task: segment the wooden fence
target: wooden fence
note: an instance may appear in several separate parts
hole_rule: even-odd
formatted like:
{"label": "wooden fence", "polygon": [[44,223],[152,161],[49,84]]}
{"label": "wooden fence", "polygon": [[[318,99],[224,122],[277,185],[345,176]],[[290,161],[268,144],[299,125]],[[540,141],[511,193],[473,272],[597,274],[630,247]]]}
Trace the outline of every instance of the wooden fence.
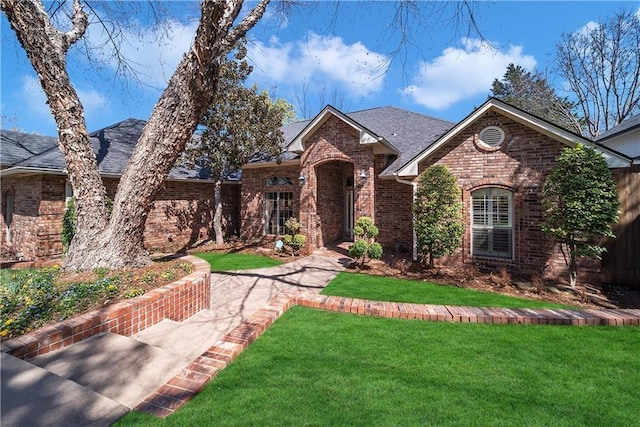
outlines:
{"label": "wooden fence", "polygon": [[603,282],[636,286],[640,288],[640,165],[635,165],[630,168],[621,169],[613,171],[618,188],[620,199],[620,220],[614,228],[616,239],[611,239],[606,243],[607,251],[603,256],[602,264]]}

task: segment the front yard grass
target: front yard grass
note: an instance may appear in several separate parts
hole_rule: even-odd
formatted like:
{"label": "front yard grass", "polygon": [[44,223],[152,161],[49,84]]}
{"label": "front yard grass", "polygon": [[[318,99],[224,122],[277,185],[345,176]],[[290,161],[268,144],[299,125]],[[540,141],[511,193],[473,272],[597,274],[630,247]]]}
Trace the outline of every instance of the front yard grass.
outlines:
{"label": "front yard grass", "polygon": [[372,276],[364,274],[341,272],[321,293],[325,295],[337,296],[382,301],[443,305],[449,305],[483,307],[528,308],[577,308],[571,306],[531,299],[520,298],[494,293],[411,280],[380,276]]}
{"label": "front yard grass", "polygon": [[640,327],[578,327],[433,323],[420,321],[367,317],[293,307],[191,401],[165,420],[135,413],[125,416],[115,425],[186,425],[263,426],[300,425],[414,425],[569,426],[636,425],[640,417],[640,357]]}
{"label": "front yard grass", "polygon": [[281,261],[264,256],[244,253],[222,252],[207,252],[205,253],[194,253],[193,255],[198,257],[208,262],[211,266],[211,272],[217,272],[254,269],[282,265]]}

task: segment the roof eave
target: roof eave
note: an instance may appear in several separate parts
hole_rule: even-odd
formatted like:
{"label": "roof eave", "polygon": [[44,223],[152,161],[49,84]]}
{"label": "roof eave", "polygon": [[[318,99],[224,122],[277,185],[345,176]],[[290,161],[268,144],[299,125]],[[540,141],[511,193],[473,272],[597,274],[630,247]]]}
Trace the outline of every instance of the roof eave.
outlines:
{"label": "roof eave", "polygon": [[276,161],[262,162],[250,163],[243,165],[241,169],[256,169],[270,167],[294,166],[300,165],[300,158],[289,160],[280,161],[280,162]]}
{"label": "roof eave", "polygon": [[[491,98],[437,140],[430,146],[398,170],[397,175],[401,177],[414,177],[418,175],[418,165],[440,147],[460,133],[464,129],[480,117],[489,111],[494,110],[517,122],[533,128],[537,131],[568,146],[573,146],[577,143],[592,144],[594,143],[590,140],[565,130],[496,99]],[[596,145],[612,169],[629,166],[630,160],[619,154],[605,149],[600,146]]]}
{"label": "roof eave", "polygon": [[334,107],[330,105],[327,105],[293,140],[284,150],[301,154],[304,150],[304,141],[306,137],[312,134],[332,116],[336,117],[344,122],[355,130],[359,132],[359,144],[372,146],[375,154],[400,154],[400,150],[383,137],[376,134]]}

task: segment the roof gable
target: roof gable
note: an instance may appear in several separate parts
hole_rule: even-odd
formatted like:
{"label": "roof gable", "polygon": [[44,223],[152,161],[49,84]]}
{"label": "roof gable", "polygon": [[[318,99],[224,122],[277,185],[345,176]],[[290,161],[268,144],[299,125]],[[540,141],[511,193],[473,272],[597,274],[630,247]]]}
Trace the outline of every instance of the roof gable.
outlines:
{"label": "roof gable", "polygon": [[301,130],[299,134],[298,133],[284,150],[302,154],[304,150],[304,140],[311,135],[326,122],[331,117],[336,117],[344,122],[359,132],[359,144],[364,145],[373,145],[374,152],[381,153],[398,154],[399,150],[381,136],[370,130],[349,116],[343,113],[328,104],[324,109]]}
{"label": "roof gable", "polygon": [[343,113],[331,106],[326,106],[314,119],[284,126],[283,131],[286,143],[285,148],[288,152],[301,153],[304,148],[303,141],[332,116],[337,117],[360,132],[360,144],[373,144],[374,152],[390,154],[390,162],[386,168],[380,175],[392,177],[397,170],[428,146],[434,142],[454,125],[453,123],[398,108],[388,106],[369,109],[350,113]]}
{"label": "roof gable", "polygon": [[[418,175],[418,165],[445,144],[489,111],[494,111],[549,137],[567,146],[573,146],[577,143],[592,144],[590,140],[561,128],[549,122],[539,118],[495,98],[491,98],[451,129],[434,143],[425,149],[398,170],[397,175],[401,177],[412,177]],[[630,161],[626,157],[604,147],[596,146],[597,150],[602,154],[611,168],[630,166]]]}

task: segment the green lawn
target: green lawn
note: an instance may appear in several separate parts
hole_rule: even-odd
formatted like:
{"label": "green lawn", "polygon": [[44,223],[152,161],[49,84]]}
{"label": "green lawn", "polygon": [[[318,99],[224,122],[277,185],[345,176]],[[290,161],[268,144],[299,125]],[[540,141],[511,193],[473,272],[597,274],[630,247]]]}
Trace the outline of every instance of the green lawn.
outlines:
{"label": "green lawn", "polygon": [[570,426],[637,425],[640,418],[640,327],[573,327],[440,323],[368,317],[293,307],[190,402],[164,421],[135,413],[127,415],[117,425],[222,426],[347,425],[413,425]]}
{"label": "green lawn", "polygon": [[211,266],[211,271],[213,272],[243,270],[277,266],[283,263],[280,261],[264,256],[242,253],[231,253],[210,252],[206,253],[195,253],[194,255],[208,262]]}
{"label": "green lawn", "polygon": [[417,281],[379,276],[342,272],[321,292],[326,295],[340,296],[381,301],[391,301],[396,302],[485,307],[532,308],[576,308],[570,306],[523,298],[512,297],[494,293]]}

